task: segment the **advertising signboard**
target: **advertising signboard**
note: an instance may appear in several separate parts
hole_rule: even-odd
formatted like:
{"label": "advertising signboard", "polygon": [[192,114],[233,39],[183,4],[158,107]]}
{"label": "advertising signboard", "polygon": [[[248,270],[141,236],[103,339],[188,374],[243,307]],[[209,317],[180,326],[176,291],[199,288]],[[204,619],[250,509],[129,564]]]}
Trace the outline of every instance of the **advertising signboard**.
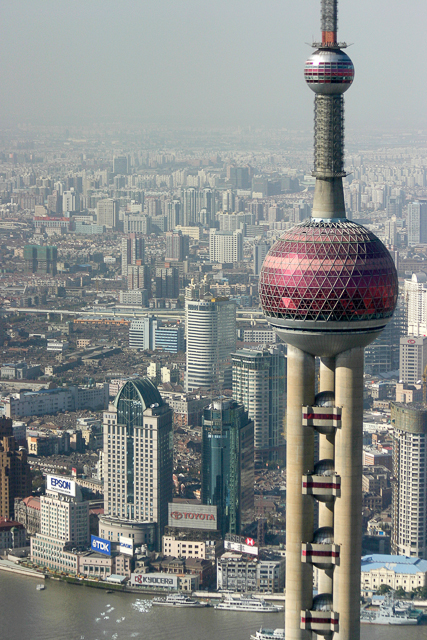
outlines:
{"label": "advertising signboard", "polygon": [[218,530],[217,507],[215,506],[174,503],[169,503],[168,508],[168,525],[172,527],[209,530]]}
{"label": "advertising signboard", "polygon": [[258,547],[242,543],[236,542],[232,542],[228,540],[224,540],[224,549],[237,551],[243,553],[254,555],[258,555]]}
{"label": "advertising signboard", "polygon": [[159,588],[172,589],[178,589],[178,577],[175,575],[163,573],[149,573],[141,574],[131,573],[131,586],[142,586]]}
{"label": "advertising signboard", "polygon": [[76,483],[68,478],[63,476],[57,476],[47,475],[46,480],[46,485],[47,491],[51,491],[74,497],[76,496]]}
{"label": "advertising signboard", "polygon": [[120,537],[120,542],[119,540],[120,545],[119,549],[120,553],[128,555],[133,556],[133,542],[132,538],[124,537]]}
{"label": "advertising signboard", "polygon": [[93,535],[91,535],[91,548],[92,550],[105,555],[111,556],[111,542]]}

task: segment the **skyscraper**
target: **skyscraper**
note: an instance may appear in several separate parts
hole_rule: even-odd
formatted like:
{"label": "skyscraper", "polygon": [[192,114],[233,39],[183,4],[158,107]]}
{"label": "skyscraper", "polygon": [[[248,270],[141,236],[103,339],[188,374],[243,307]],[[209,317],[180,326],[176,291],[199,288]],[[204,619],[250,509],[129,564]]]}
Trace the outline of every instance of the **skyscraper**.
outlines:
{"label": "skyscraper", "polygon": [[187,340],[186,359],[186,391],[202,388],[210,390],[231,389],[232,377],[231,354],[236,350],[236,304],[227,298],[215,298],[210,301],[199,301],[186,299],[186,336]]}
{"label": "skyscraper", "polygon": [[424,203],[417,201],[408,204],[408,246],[427,243],[427,203]]}
{"label": "skyscraper", "polygon": [[[392,316],[397,300],[397,274],[392,258],[382,243],[367,229],[346,219],[342,179],[344,175],[344,93],[352,83],[354,75],[353,64],[337,40],[337,0],[321,0],[322,40],[305,64],[305,80],[315,93],[315,128],[314,175],[316,179],[312,217],[286,232],[268,253],[260,277],[260,299],[266,318],[287,345],[287,429],[286,640],[308,640],[313,632],[343,640],[358,640],[360,636],[360,568],[362,524],[363,360],[364,347],[378,336]],[[313,565],[319,566],[319,594],[313,598],[312,586]],[[313,533],[313,496],[319,500],[319,528]],[[320,393],[315,397],[315,356],[320,358]],[[319,432],[319,461],[314,460],[314,429]]]}
{"label": "skyscraper", "polygon": [[284,432],[284,416],[286,392],[285,387],[285,358],[283,352],[273,348],[269,350],[256,350],[242,349],[232,355],[232,384],[233,398],[244,405],[254,423],[254,448],[255,462],[264,463],[275,460],[284,460],[285,447]]}
{"label": "skyscraper", "polygon": [[210,229],[209,240],[209,257],[212,262],[227,263],[233,263],[243,261],[243,234],[241,230],[231,231],[219,231],[215,229]]}
{"label": "skyscraper", "polygon": [[392,402],[391,411],[391,423],[393,427],[393,471],[394,481],[392,485],[392,553],[400,555],[427,559],[427,408],[423,406],[412,406]]}
{"label": "skyscraper", "polygon": [[175,232],[171,231],[166,234],[166,254],[165,261],[182,261],[188,257],[189,247],[189,237],[184,235],[179,231]]}
{"label": "skyscraper", "polygon": [[217,505],[221,533],[240,534],[242,523],[249,521],[254,504],[254,474],[253,423],[243,405],[229,399],[216,399],[203,411],[202,430],[202,505]]}
{"label": "skyscraper", "polygon": [[404,296],[406,308],[407,324],[404,331],[409,335],[419,336],[427,334],[427,277],[425,273],[417,273],[412,275],[411,279],[406,279],[404,285]]}
{"label": "skyscraper", "polygon": [[163,401],[156,386],[147,377],[126,382],[104,415],[104,513],[102,531],[111,539],[115,539],[114,532],[120,530],[124,536],[132,535],[136,543],[144,541],[144,536],[139,536],[138,529],[143,530],[144,523],[155,523],[156,535],[156,544],[160,549],[162,532],[168,521],[168,504],[172,499],[173,443],[172,420],[173,413],[168,404]]}
{"label": "skyscraper", "polygon": [[414,384],[421,381],[423,376],[424,371],[427,364],[427,336],[405,336],[400,338],[400,354],[399,369],[400,367],[399,377],[403,383]]}
{"label": "skyscraper", "polygon": [[118,228],[119,216],[119,210],[118,201],[114,199],[108,198],[107,199],[99,200],[97,204],[97,222],[99,225],[103,225],[109,229],[113,229],[114,230]]}
{"label": "skyscraper", "polygon": [[255,276],[259,276],[261,271],[262,266],[269,249],[271,245],[263,239],[259,241],[254,243],[253,248],[253,270]]}
{"label": "skyscraper", "polygon": [[0,419],[0,517],[13,518],[14,514],[14,504],[15,498],[19,497],[23,498],[31,495],[31,481],[30,468],[27,462],[27,451],[23,448],[18,446],[13,435],[12,420],[4,417]]}

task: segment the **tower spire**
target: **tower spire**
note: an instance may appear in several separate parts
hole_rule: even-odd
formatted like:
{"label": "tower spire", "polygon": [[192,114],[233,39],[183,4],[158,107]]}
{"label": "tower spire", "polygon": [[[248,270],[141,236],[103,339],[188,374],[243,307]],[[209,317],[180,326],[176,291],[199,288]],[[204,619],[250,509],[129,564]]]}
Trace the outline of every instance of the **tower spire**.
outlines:
{"label": "tower spire", "polygon": [[326,46],[337,45],[337,32],[338,0],[322,0],[321,5],[321,20],[322,40],[322,44]]}
{"label": "tower spire", "polygon": [[346,218],[345,212],[342,179],[346,174],[344,170],[344,103],[343,94],[351,86],[354,76],[354,67],[351,60],[337,42],[337,0],[321,0],[321,15],[322,43],[317,44],[318,48],[307,61],[305,65],[305,79],[310,88],[315,92],[315,129],[314,152],[314,169],[313,174],[316,178],[316,183],[312,217],[323,219]]}

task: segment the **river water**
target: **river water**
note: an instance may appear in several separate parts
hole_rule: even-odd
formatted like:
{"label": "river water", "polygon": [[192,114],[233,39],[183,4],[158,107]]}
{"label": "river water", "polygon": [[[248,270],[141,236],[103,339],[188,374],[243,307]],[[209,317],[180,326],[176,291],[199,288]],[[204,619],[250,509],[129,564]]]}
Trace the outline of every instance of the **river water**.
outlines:
{"label": "river water", "polygon": [[[44,591],[36,591],[36,579],[0,572],[0,640],[16,638],[20,640],[127,640],[134,638],[145,640],[250,640],[250,634],[260,627],[283,627],[283,613],[265,615],[220,611],[212,609],[176,609],[150,606],[150,598],[139,594],[107,593],[101,590],[49,580],[45,581],[46,587]],[[362,640],[427,640],[427,626],[400,627],[388,626],[362,625]]]}

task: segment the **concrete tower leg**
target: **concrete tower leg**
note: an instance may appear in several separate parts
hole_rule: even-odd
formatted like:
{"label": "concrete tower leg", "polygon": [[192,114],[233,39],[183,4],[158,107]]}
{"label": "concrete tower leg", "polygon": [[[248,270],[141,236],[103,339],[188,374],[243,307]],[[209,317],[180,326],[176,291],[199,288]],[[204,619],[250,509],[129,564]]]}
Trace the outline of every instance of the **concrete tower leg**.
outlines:
{"label": "concrete tower leg", "polygon": [[364,355],[363,348],[355,348],[339,354],[336,358],[336,405],[342,407],[342,427],[336,431],[335,442],[335,469],[337,474],[341,476],[341,496],[336,499],[334,510],[334,543],[341,545],[339,565],[334,568],[334,610],[339,613],[339,629],[333,640],[360,640],[360,570],[362,527],[362,490],[363,412],[363,375]]}
{"label": "concrete tower leg", "polygon": [[302,406],[314,404],[315,361],[313,356],[304,352],[293,346],[288,346],[287,360],[288,364],[287,389],[287,496],[286,519],[286,605],[285,624],[287,640],[311,640],[311,632],[300,628],[301,610],[312,608],[312,584],[313,572],[311,564],[301,563],[301,543],[313,541],[313,500],[311,496],[302,494],[302,475],[313,468],[314,460],[314,439],[313,430],[302,426]]}
{"label": "concrete tower leg", "polygon": [[[335,357],[324,357],[320,359],[320,370],[319,391],[335,391]],[[319,459],[334,459],[334,446],[335,434],[325,435],[319,433]],[[327,503],[319,502],[319,527],[333,527],[334,524],[333,513],[334,502]],[[333,570],[319,570],[318,577],[318,589],[319,593],[333,593],[333,583],[332,585]]]}

